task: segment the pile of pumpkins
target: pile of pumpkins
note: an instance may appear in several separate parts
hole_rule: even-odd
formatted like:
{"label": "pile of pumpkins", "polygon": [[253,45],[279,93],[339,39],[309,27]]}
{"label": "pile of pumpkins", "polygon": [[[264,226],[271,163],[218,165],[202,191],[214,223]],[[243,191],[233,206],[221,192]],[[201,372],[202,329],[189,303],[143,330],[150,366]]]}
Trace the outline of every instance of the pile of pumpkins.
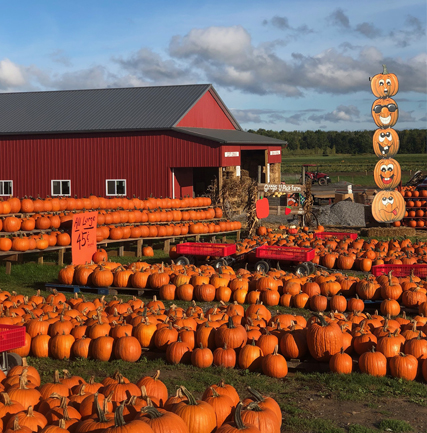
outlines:
{"label": "pile of pumpkins", "polygon": [[206,207],[211,205],[211,199],[208,197],[199,197],[195,198],[187,196],[180,199],[160,198],[150,197],[144,200],[136,197],[129,199],[126,197],[114,197],[108,198],[92,195],[84,198],[70,197],[53,197],[39,198],[25,197],[21,199],[17,197],[11,197],[4,201],[0,199],[0,214],[32,213],[53,212],[92,210],[132,210],[177,209],[181,209],[201,207]]}
{"label": "pile of pumpkins", "polygon": [[[258,229],[259,236],[269,245],[274,245],[314,249],[316,254],[312,262],[324,266],[329,269],[356,270],[370,272],[374,265],[400,264],[407,265],[427,263],[427,242],[420,240],[413,242],[408,238],[400,239],[392,239],[388,241],[381,241],[374,238],[368,239],[357,238],[353,239],[343,233],[338,236],[324,234],[324,228],[320,225],[315,232],[309,232],[308,228],[295,230],[285,226],[280,226],[280,233],[264,227]],[[248,250],[254,240],[244,239],[238,247],[244,251]],[[247,257],[249,262],[256,261],[255,252],[250,252]]]}
{"label": "pile of pumpkins", "polygon": [[56,370],[53,381],[42,385],[39,371],[31,366],[25,365],[12,368],[7,375],[2,374],[0,401],[0,427],[6,432],[72,433],[87,432],[109,433],[113,432],[144,433],[210,433],[214,431],[221,433],[244,430],[253,433],[280,433],[282,422],[282,413],[277,401],[249,387],[250,396],[242,401],[235,388],[223,381],[206,389],[201,399],[197,399],[185,386],[179,386],[176,395],[169,396],[167,388],[159,378],[160,370],[153,376],[143,376],[135,383],[131,383],[128,379],[118,372],[96,383],[93,376],[87,383],[83,377],[71,375],[66,369],[62,378]]}
{"label": "pile of pumpkins", "polygon": [[[224,303],[204,310],[195,303],[186,309],[174,305],[166,309],[164,303],[154,298],[144,306],[143,301],[135,298],[126,302],[116,298],[107,303],[100,297],[91,302],[76,296],[67,300],[63,293],[54,293],[45,298],[35,294],[30,300],[19,295],[2,292],[2,305],[6,311],[0,318],[0,323],[26,326],[25,346],[13,351],[21,356],[50,357],[56,359],[89,358],[105,362],[115,358],[134,363],[141,357],[144,351],[154,351],[157,356],[163,356],[171,364],[189,363],[199,368],[207,368],[213,365],[262,372],[269,377],[282,378],[288,374],[287,360],[309,356],[320,362],[329,362],[331,371],[351,372],[353,363],[350,354],[364,358],[376,356],[386,360],[381,374],[366,367],[359,358],[359,367],[362,372],[375,375],[385,375],[388,370],[394,376],[414,380],[418,374],[427,380],[427,316],[420,314],[410,320],[403,317],[393,319],[390,315],[385,316],[364,314],[355,302],[350,313],[346,314],[335,311],[326,316],[319,312],[307,319],[301,315],[279,313],[273,314],[266,306],[258,302],[246,308],[236,303]],[[391,365],[403,357],[417,366],[412,375],[401,376]],[[342,357],[350,371],[342,371],[334,365],[336,358]],[[427,306],[425,301],[419,308],[426,313]],[[371,352],[375,347],[380,354]]]}
{"label": "pile of pumpkins", "polygon": [[404,217],[401,221],[397,221],[392,224],[396,227],[405,226],[421,229],[425,228],[427,225],[427,189],[422,189],[422,187],[406,186],[402,188],[401,193],[405,200],[406,209]]}
{"label": "pile of pumpkins", "polygon": [[[208,264],[197,267],[193,265],[161,264],[149,264],[145,262],[135,262],[125,266],[118,263],[108,261],[108,254],[103,250],[99,250],[93,257],[97,263],[76,266],[68,265],[59,271],[58,278],[60,284],[102,287],[114,286],[120,288],[132,287],[142,289],[149,288],[154,289],[160,299],[171,301],[175,299],[186,301],[221,302],[235,301],[240,304],[254,304],[259,301],[270,307],[279,305],[287,307],[308,308],[318,313],[328,309],[346,312],[347,304],[358,301],[360,312],[365,300],[382,300],[381,313],[396,316],[401,312],[401,304],[408,308],[418,308],[427,301],[427,282],[412,274],[401,278],[393,277],[392,273],[375,277],[371,274],[361,278],[337,272],[318,271],[314,274],[304,277],[279,269],[271,269],[266,275],[241,268],[236,271],[228,266],[221,267],[218,271]],[[357,296],[361,299],[349,299]],[[427,316],[427,310],[421,311]]]}

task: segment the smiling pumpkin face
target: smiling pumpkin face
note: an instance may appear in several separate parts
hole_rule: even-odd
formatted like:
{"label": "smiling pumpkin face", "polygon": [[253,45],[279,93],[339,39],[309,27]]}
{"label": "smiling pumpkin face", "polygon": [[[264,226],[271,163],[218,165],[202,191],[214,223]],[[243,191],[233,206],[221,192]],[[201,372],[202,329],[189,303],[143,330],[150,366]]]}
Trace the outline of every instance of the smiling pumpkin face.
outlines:
{"label": "smiling pumpkin face", "polygon": [[372,203],[372,214],[376,221],[384,223],[391,223],[396,221],[400,221],[404,216],[406,209],[405,202],[403,196],[397,191],[381,191],[376,194]]}
{"label": "smiling pumpkin face", "polygon": [[386,158],[379,160],[374,169],[374,178],[377,186],[382,189],[392,189],[396,188],[399,184],[401,180],[401,168],[399,163],[395,160],[391,158]]}
{"label": "smiling pumpkin face", "polygon": [[399,149],[400,145],[399,137],[397,133],[394,129],[390,128],[383,129],[381,128],[375,131],[373,138],[373,145],[374,151],[377,157],[382,158],[387,158],[394,157],[397,153]]}
{"label": "smiling pumpkin face", "polygon": [[395,101],[392,98],[376,99],[372,106],[371,112],[374,121],[378,127],[387,128],[393,127],[396,123],[398,119],[398,107]]}

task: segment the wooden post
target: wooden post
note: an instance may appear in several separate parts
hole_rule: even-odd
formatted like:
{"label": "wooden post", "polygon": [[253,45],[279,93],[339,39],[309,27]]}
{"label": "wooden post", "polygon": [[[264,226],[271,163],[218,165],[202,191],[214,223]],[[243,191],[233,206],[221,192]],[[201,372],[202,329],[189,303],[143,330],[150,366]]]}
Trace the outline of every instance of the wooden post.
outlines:
{"label": "wooden post", "polygon": [[269,153],[268,149],[266,150],[265,151],[265,164],[264,162],[265,170],[265,183],[271,183],[268,181],[270,181],[268,173],[269,169],[268,162],[268,153]]}
{"label": "wooden post", "polygon": [[239,229],[236,234],[236,240],[239,241],[240,241],[241,233],[241,232]]}
{"label": "wooden post", "polygon": [[63,266],[64,262],[64,256],[65,248],[60,248],[58,251],[58,264],[59,266]]}
{"label": "wooden post", "polygon": [[222,202],[222,195],[221,193],[223,185],[223,169],[224,168],[220,167],[218,169],[218,190],[220,194],[219,193],[220,199],[221,204]]}
{"label": "wooden post", "polygon": [[170,250],[170,239],[166,239],[164,242],[164,250],[163,248],[164,253],[169,254]]}
{"label": "wooden post", "polygon": [[143,243],[142,239],[138,239],[140,240],[137,240],[137,248],[136,255],[137,257],[141,257],[142,255],[142,247]]}
{"label": "wooden post", "polygon": [[43,265],[43,252],[38,252],[38,258],[37,262],[39,265]]}
{"label": "wooden post", "polygon": [[11,261],[6,261],[6,275],[10,275],[11,273],[12,264]]}
{"label": "wooden post", "polygon": [[262,182],[262,166],[258,165],[258,183],[261,184]]}
{"label": "wooden post", "polygon": [[118,252],[118,256],[123,257],[124,255],[124,246],[123,244],[119,246]]}

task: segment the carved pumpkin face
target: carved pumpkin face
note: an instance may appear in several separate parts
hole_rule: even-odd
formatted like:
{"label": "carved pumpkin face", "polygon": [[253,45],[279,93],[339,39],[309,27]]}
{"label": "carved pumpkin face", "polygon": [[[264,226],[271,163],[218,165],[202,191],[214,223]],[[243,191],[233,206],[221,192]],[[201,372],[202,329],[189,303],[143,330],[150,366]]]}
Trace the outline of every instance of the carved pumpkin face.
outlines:
{"label": "carved pumpkin face", "polygon": [[392,189],[396,188],[399,184],[401,180],[401,168],[399,163],[395,159],[389,158],[386,158],[379,160],[374,169],[374,178],[377,186],[382,189]]}
{"label": "carved pumpkin face", "polygon": [[373,145],[374,151],[377,157],[384,158],[392,157],[396,155],[399,149],[400,144],[399,137],[396,131],[390,127],[386,129],[377,129],[374,134],[373,139]]}
{"label": "carved pumpkin face", "polygon": [[378,98],[388,98],[394,96],[398,92],[399,86],[397,76],[393,74],[388,73],[385,65],[383,65],[383,73],[375,75],[374,77],[370,78],[371,85],[371,89],[374,95]]}
{"label": "carved pumpkin face", "polygon": [[386,98],[384,99],[378,99],[373,103],[371,111],[374,121],[377,126],[387,128],[391,127],[395,125],[398,119],[398,107],[395,101],[391,98]]}
{"label": "carved pumpkin face", "polygon": [[406,209],[405,202],[403,196],[397,191],[381,191],[376,194],[372,203],[372,214],[376,221],[386,223],[391,223],[396,221],[400,221],[404,216]]}

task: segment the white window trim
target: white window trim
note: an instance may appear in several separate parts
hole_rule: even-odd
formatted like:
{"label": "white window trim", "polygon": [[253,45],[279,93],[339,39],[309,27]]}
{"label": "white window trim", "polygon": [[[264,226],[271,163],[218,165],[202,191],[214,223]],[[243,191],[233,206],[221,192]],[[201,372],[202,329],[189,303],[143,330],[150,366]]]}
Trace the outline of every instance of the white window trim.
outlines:
{"label": "white window trim", "polygon": [[[106,184],[105,182],[106,188],[106,196],[126,196],[127,192],[127,180],[125,179],[106,179]],[[112,181],[116,182],[116,192],[117,190],[117,182],[121,181],[124,182],[125,189],[125,193],[123,194],[118,194],[116,193],[112,194],[108,194],[108,182],[110,182]]]}
{"label": "white window trim", "polygon": [[1,183],[8,182],[10,182],[11,186],[11,193],[9,194],[1,194],[0,192],[0,196],[4,197],[6,196],[8,197],[13,195],[13,180],[0,180]]}
{"label": "white window trim", "polygon": [[[67,197],[71,196],[71,180],[69,179],[52,179],[51,182],[51,196],[67,196]],[[53,182],[69,182],[69,194],[54,194],[53,186]],[[62,191],[62,187],[61,185],[61,189]]]}

